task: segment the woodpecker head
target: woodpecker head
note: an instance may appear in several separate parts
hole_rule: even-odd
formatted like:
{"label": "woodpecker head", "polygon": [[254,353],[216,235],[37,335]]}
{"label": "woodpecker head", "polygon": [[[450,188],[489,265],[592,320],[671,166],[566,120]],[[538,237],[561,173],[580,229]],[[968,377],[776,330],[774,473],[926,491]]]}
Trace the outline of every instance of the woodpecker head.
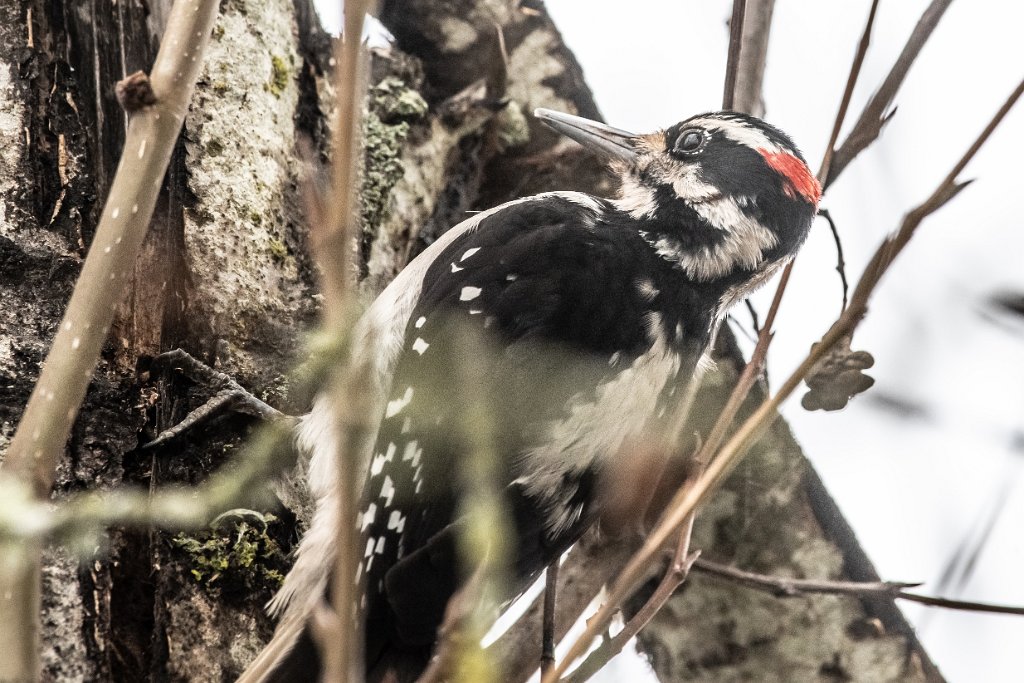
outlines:
{"label": "woodpecker head", "polygon": [[610,160],[622,183],[617,207],[636,221],[636,227],[661,257],[683,270],[692,280],[700,282],[721,281],[743,287],[734,293],[733,300],[765,280],[793,256],[806,237],[822,191],[796,146],[784,132],[754,117],[732,112],[714,112],[691,117],[660,132],[637,135],[582,118],[539,108],[535,114],[547,125]]}

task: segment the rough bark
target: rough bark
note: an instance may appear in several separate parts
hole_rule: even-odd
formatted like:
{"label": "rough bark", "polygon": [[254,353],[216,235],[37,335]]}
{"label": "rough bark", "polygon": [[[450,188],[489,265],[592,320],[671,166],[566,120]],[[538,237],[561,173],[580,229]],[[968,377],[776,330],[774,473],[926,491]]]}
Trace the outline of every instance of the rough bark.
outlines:
{"label": "rough bark", "polygon": [[[287,371],[316,315],[317,301],[299,195],[298,138],[305,135],[323,153],[331,94],[325,75],[329,45],[306,0],[227,0],[223,4],[206,66],[144,250],[61,465],[55,497],[87,488],[197,482],[229,460],[250,422],[231,416],[154,455],[137,447],[205,398],[204,389],[178,376],[149,377],[147,357],[178,346],[225,370],[263,398],[289,412],[302,411],[305,398],[288,396]],[[473,209],[549,188],[610,192],[610,180],[593,160],[538,126],[528,114],[538,105],[599,118],[580,69],[547,16],[528,2],[470,0],[448,3],[387,0],[380,10],[400,49],[375,56],[369,96],[361,254],[364,292],[375,293],[417,251]],[[151,62],[168,2],[81,0],[64,3],[18,0],[0,4],[0,453],[12,433],[91,236],[124,136],[125,118],[113,98],[114,82]],[[44,663],[46,680],[229,680],[271,635],[261,606],[276,586],[250,568],[209,580],[188,540],[155,530],[111,529],[99,550],[51,549],[44,572]],[[640,641],[665,681],[686,673],[788,672],[790,680],[832,675],[890,671],[913,672],[913,656],[928,662],[890,601],[869,605],[829,598],[779,601],[695,578]],[[862,578],[867,559],[826,520],[835,511],[809,494],[807,464],[781,425],[758,457],[740,469],[729,488],[702,514],[697,545],[709,555],[752,569],[791,571],[799,575]],[[301,527],[306,507],[300,476],[273,485],[284,506],[265,533],[286,552]],[[869,624],[875,616],[885,625],[885,636],[851,636],[850,625]],[[739,353],[730,346],[715,387],[727,386]],[[509,62],[500,61],[495,23],[502,27]],[[685,642],[683,652],[659,644]]]}
{"label": "rough bark", "polygon": [[[826,595],[782,598],[693,572],[662,610],[638,636],[638,648],[649,655],[653,667],[662,681],[783,681],[804,680],[939,681],[943,680],[891,599],[865,601]],[[878,580],[873,569],[804,456],[785,422],[781,420],[757,443],[723,488],[697,517],[692,544],[708,559],[765,574],[814,579]],[[727,337],[719,350],[718,368],[708,379],[698,399],[697,426],[711,422],[743,367],[737,350]],[[741,419],[764,398],[764,387],[756,388]],[[637,610],[656,580],[637,595],[630,607]]]}

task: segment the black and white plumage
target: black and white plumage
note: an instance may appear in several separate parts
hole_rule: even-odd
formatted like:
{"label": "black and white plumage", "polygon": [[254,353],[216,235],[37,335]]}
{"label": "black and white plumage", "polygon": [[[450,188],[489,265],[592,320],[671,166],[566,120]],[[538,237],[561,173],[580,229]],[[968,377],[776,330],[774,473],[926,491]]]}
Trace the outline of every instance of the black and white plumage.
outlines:
{"label": "black and white plumage", "polygon": [[[537,115],[552,127],[609,158],[621,179],[620,198],[609,200],[573,192],[553,192],[514,201],[479,214],[452,228],[401,273],[366,313],[359,328],[361,360],[372,364],[379,382],[380,423],[376,443],[368,458],[364,506],[357,521],[364,536],[360,576],[366,587],[367,668],[377,674],[394,665],[401,681],[425,667],[446,603],[465,572],[456,562],[456,469],[464,450],[458,438],[458,383],[436,371],[438,359],[451,364],[460,325],[486,331],[499,351],[485,356],[486,382],[479,394],[498,408],[498,455],[515,537],[510,540],[517,591],[577,539],[600,509],[593,487],[611,458],[626,457],[629,444],[658,429],[672,392],[689,380],[726,310],[786,264],[803,242],[815,213],[821,190],[789,137],[758,119],[727,112],[699,115],[651,135],[636,135],[568,115],[539,109]],[[308,478],[319,505],[295,565],[272,608],[283,611],[276,680],[290,680],[316,669],[316,654],[302,628],[310,609],[324,594],[333,560],[336,514],[329,411],[323,400],[303,422],[298,443],[313,454]]]}

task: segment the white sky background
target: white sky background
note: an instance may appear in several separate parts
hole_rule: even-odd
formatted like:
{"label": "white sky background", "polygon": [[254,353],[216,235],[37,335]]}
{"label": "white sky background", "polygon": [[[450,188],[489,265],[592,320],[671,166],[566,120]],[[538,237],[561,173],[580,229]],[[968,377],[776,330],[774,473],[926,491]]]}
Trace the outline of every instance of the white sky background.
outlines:
{"label": "white sky background", "polygon": [[[1010,497],[966,587],[950,597],[1024,605],[1024,539],[1019,524],[1024,517],[1024,324],[988,313],[986,298],[998,290],[1024,291],[1024,223],[1019,206],[1024,190],[1024,105],[1018,105],[963,175],[979,179],[937,215],[927,220],[881,285],[853,346],[874,354],[876,386],[840,413],[806,413],[794,399],[783,412],[884,579],[935,582],[958,545],[977,535],[1001,490]],[[825,197],[842,236],[852,286],[877,243],[898,224],[903,213],[930,194],[1024,74],[1024,4],[1002,0],[954,1],[912,70],[897,99],[898,112],[881,139],[852,164]],[[614,126],[644,133],[720,106],[730,0],[632,0],[627,4],[547,0],[547,8],[582,65],[605,119]],[[791,134],[816,170],[822,156],[870,1],[824,2],[777,0],[765,86],[768,120]],[[1019,681],[1024,617],[972,614],[903,604],[930,654],[951,683]],[[781,382],[839,313],[840,293],[832,239],[826,224],[819,221],[800,256],[780,312],[770,363],[771,378]],[[851,124],[898,54],[928,0],[883,0],[849,118]],[[921,417],[900,417],[882,397],[919,407]],[[766,312],[774,284],[757,295],[758,310]]]}

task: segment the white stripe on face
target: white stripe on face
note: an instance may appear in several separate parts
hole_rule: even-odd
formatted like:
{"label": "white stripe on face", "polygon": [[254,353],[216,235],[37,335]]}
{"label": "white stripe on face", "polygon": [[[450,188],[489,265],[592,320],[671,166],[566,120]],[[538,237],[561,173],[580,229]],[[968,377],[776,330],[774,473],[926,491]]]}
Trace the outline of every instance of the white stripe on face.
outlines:
{"label": "white stripe on face", "polygon": [[707,117],[690,120],[685,123],[687,127],[691,126],[704,128],[711,131],[721,132],[726,138],[755,150],[765,150],[771,153],[787,152],[792,154],[792,151],[781,147],[767,136],[763,131],[740,120],[723,119]]}

